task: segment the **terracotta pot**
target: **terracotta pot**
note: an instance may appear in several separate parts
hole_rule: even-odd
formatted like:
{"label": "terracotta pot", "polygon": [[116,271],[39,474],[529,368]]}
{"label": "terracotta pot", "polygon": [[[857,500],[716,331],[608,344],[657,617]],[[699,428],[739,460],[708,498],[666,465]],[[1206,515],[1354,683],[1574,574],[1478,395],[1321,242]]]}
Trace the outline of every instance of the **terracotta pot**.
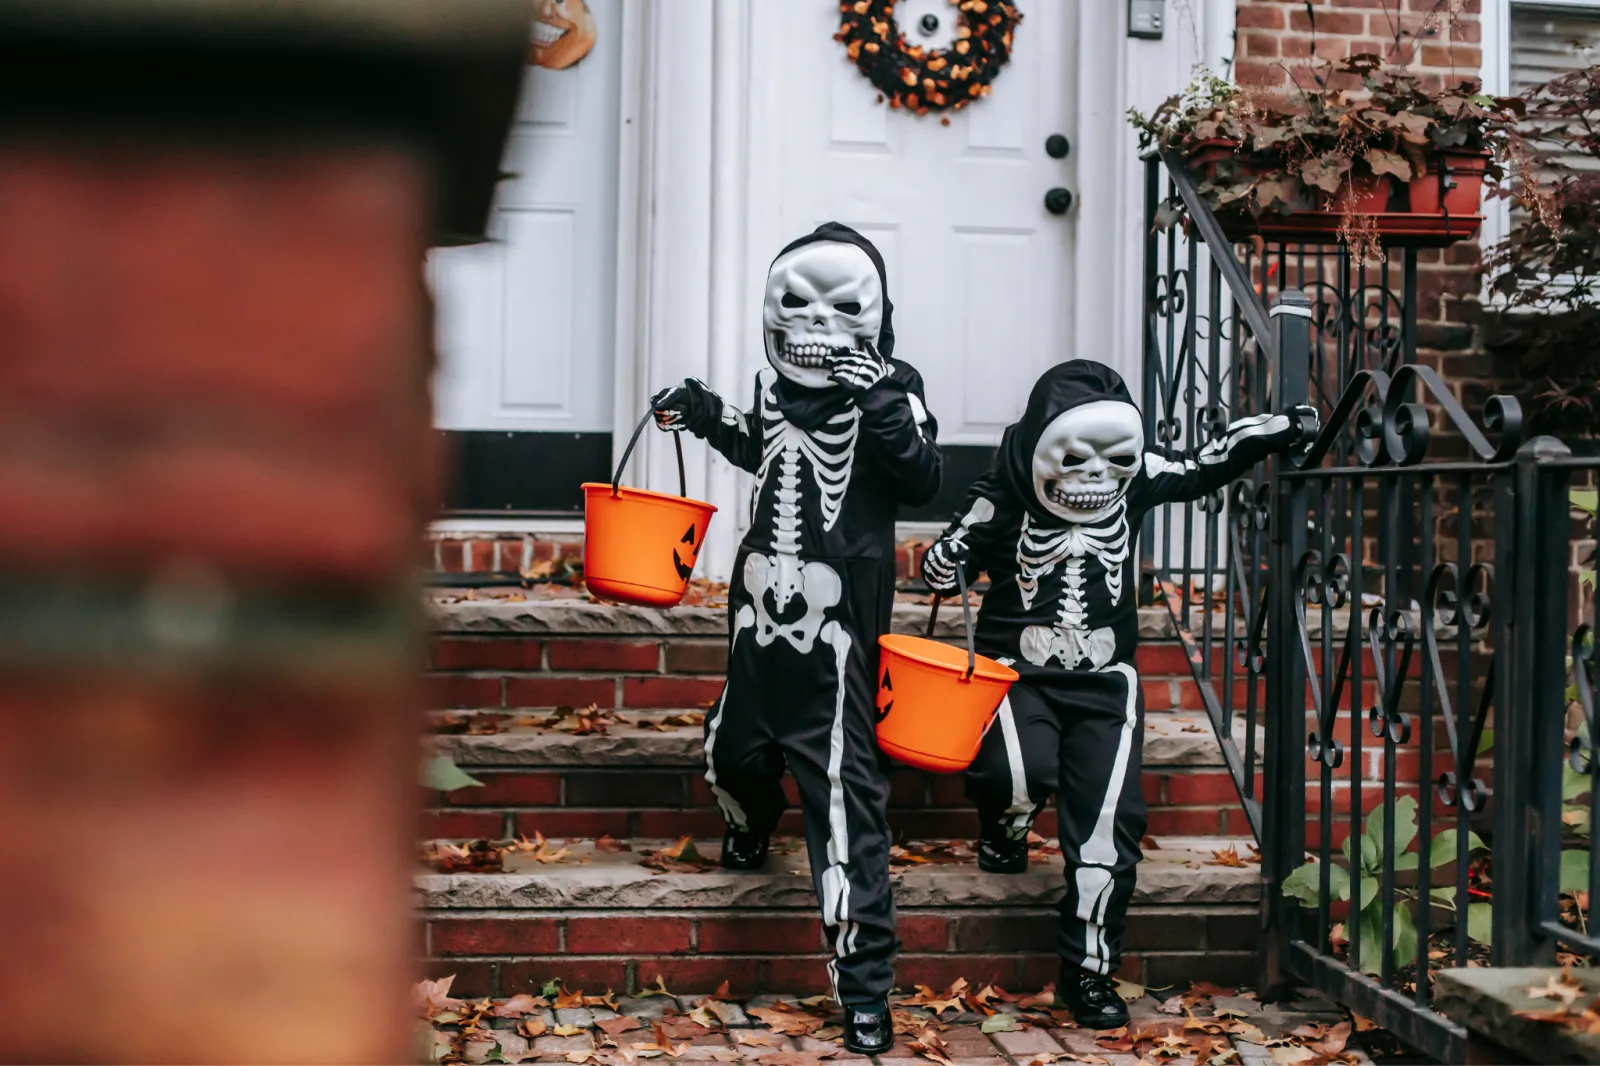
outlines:
{"label": "terracotta pot", "polygon": [[1343,212],[1348,202],[1352,200],[1355,213],[1362,215],[1377,215],[1387,212],[1392,188],[1391,178],[1384,175],[1361,175],[1350,177],[1336,194],[1321,196],[1323,210],[1333,212]]}
{"label": "terracotta pot", "polygon": [[1441,152],[1438,160],[1424,173],[1412,179],[1408,186],[1411,214],[1477,215],[1480,211],[1483,178],[1488,162],[1488,154],[1480,152],[1448,152]]}

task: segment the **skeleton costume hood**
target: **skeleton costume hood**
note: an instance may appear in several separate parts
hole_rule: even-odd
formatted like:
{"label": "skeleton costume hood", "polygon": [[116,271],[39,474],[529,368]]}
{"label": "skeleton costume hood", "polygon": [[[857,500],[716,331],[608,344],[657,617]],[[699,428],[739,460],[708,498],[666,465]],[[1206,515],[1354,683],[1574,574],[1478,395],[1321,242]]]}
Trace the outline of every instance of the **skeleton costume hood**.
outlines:
{"label": "skeleton costume hood", "polygon": [[[895,336],[892,324],[893,304],[889,298],[886,269],[880,252],[870,240],[849,226],[831,220],[785,246],[773,260],[773,264],[795,250],[821,242],[853,245],[864,252],[877,272],[883,295],[880,327],[875,343],[876,351],[889,363],[890,376],[906,387],[914,383],[920,392],[920,381],[909,366],[891,358],[895,345]],[[856,399],[846,390],[838,387],[813,388],[805,386],[779,374],[774,382],[773,393],[778,407],[788,421],[803,430],[812,431],[854,404]]]}
{"label": "skeleton costume hood", "polygon": [[1045,525],[1062,525],[1066,520],[1046,508],[1033,487],[1035,451],[1042,437],[1056,419],[1069,410],[1100,401],[1124,402],[1137,413],[1137,408],[1123,380],[1112,368],[1096,361],[1079,359],[1060,363],[1041,376],[1032,390],[1022,419],[1005,430],[996,458],[996,468],[1006,488],[1036,522]]}

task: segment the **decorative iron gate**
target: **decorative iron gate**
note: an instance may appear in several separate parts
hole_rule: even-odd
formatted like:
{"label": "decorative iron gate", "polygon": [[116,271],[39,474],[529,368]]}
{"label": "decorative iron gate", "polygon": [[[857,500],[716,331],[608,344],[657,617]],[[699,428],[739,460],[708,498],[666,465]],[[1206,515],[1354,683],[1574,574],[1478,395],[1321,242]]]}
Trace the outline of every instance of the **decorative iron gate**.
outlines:
{"label": "decorative iron gate", "polygon": [[[1547,437],[1524,442],[1516,400],[1492,396],[1476,420],[1433,369],[1416,363],[1416,249],[1393,249],[1380,267],[1352,263],[1340,246],[1233,245],[1177,158],[1148,160],[1144,360],[1146,433],[1151,442],[1195,449],[1242,415],[1311,401],[1325,423],[1309,452],[1279,461],[1212,498],[1149,518],[1142,537],[1146,595],[1165,604],[1186,647],[1203,702],[1263,854],[1263,991],[1310,983],[1436,1058],[1461,1061],[1465,1033],[1431,1008],[1431,970],[1481,961],[1521,965],[1554,958],[1555,948],[1600,954],[1600,937],[1589,934],[1576,883],[1600,900],[1600,865],[1590,862],[1586,827],[1600,816],[1600,758],[1594,758],[1593,638],[1600,616],[1569,560],[1587,532],[1568,520],[1572,485],[1593,485],[1600,462]],[[1581,835],[1571,801],[1588,794]]]}

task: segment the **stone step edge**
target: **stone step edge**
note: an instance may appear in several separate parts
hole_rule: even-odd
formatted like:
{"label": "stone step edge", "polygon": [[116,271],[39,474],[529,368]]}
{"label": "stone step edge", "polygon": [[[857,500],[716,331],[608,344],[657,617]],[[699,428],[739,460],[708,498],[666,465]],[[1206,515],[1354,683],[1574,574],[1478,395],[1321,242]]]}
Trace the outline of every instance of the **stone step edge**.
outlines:
{"label": "stone step edge", "polygon": [[[689,606],[664,610],[570,599],[462,599],[435,588],[425,601],[431,628],[437,633],[486,634],[701,636],[726,636],[729,628],[727,607]],[[1171,615],[1164,606],[1138,608],[1138,635],[1142,640],[1173,640],[1178,636]],[[922,636],[926,628],[928,609],[924,604],[898,602],[893,605],[891,631]],[[947,604],[940,612],[934,635],[943,639],[962,637],[965,631],[960,609]],[[1212,636],[1220,638],[1228,629],[1222,611],[1213,611],[1211,621]],[[1205,624],[1200,611],[1193,611],[1190,628],[1197,632]],[[1342,634],[1345,617],[1343,613],[1335,617],[1335,634]],[[1314,617],[1309,620],[1311,632],[1320,634],[1320,621]],[[1236,622],[1235,634],[1247,636],[1242,618]]]}
{"label": "stone step edge", "polygon": [[[414,905],[429,911],[684,910],[814,910],[817,906],[804,850],[773,856],[762,871],[659,872],[640,865],[640,850],[668,842],[628,841],[633,851],[616,854],[597,852],[589,841],[572,845],[568,860],[544,865],[522,853],[511,853],[506,873],[420,873],[413,876]],[[972,864],[937,864],[893,868],[891,878],[897,906],[908,908],[1041,907],[1057,904],[1065,889],[1060,856],[1036,858],[1025,874],[987,874]],[[1205,864],[1210,852],[1232,846],[1242,858],[1250,853],[1245,841],[1226,838],[1173,838],[1144,856],[1133,901],[1140,904],[1251,904],[1260,901],[1260,866],[1235,867]],[[715,859],[720,843],[704,840],[696,845],[703,855]]]}
{"label": "stone step edge", "polygon": [[[447,755],[463,767],[576,767],[591,768],[650,767],[699,771],[704,761],[702,731],[694,726],[675,727],[670,733],[629,724],[644,720],[659,720],[682,711],[617,711],[621,725],[614,725],[605,733],[580,736],[562,732],[512,729],[489,735],[429,734],[426,741],[429,752]],[[1151,711],[1145,717],[1144,766],[1219,767],[1224,761],[1205,712]],[[1246,734],[1243,721],[1235,722],[1234,742],[1242,748]],[[1257,750],[1263,750],[1264,731],[1257,727]],[[473,712],[454,712],[469,717]]]}

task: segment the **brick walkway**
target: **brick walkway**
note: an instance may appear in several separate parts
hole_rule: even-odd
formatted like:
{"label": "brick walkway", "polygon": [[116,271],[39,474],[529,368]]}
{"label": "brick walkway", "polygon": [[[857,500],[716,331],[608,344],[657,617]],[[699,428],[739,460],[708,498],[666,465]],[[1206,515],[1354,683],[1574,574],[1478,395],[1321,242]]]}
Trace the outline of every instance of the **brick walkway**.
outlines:
{"label": "brick walkway", "polygon": [[[1222,989],[1176,994],[1149,991],[1130,1000],[1133,1021],[1127,1029],[1101,1033],[1077,1028],[1043,996],[1001,999],[959,986],[948,991],[895,997],[896,1047],[881,1059],[908,1059],[960,1066],[1038,1066],[1076,1062],[1114,1066],[1161,1064],[1175,1066],[1276,1066],[1281,1063],[1371,1064],[1349,1017],[1329,1001],[1312,993],[1287,1003],[1263,1006],[1249,995]],[[838,1013],[827,1000],[760,995],[740,1004],[696,996],[609,997],[572,994],[470,1002],[449,999],[445,981],[419,985],[419,1014],[431,1020],[420,1027],[424,1062],[559,1062],[627,1066],[644,1059],[734,1063],[764,1060],[764,1066],[810,1066],[866,1060],[843,1050]],[[1125,995],[1142,991],[1127,985]]]}

